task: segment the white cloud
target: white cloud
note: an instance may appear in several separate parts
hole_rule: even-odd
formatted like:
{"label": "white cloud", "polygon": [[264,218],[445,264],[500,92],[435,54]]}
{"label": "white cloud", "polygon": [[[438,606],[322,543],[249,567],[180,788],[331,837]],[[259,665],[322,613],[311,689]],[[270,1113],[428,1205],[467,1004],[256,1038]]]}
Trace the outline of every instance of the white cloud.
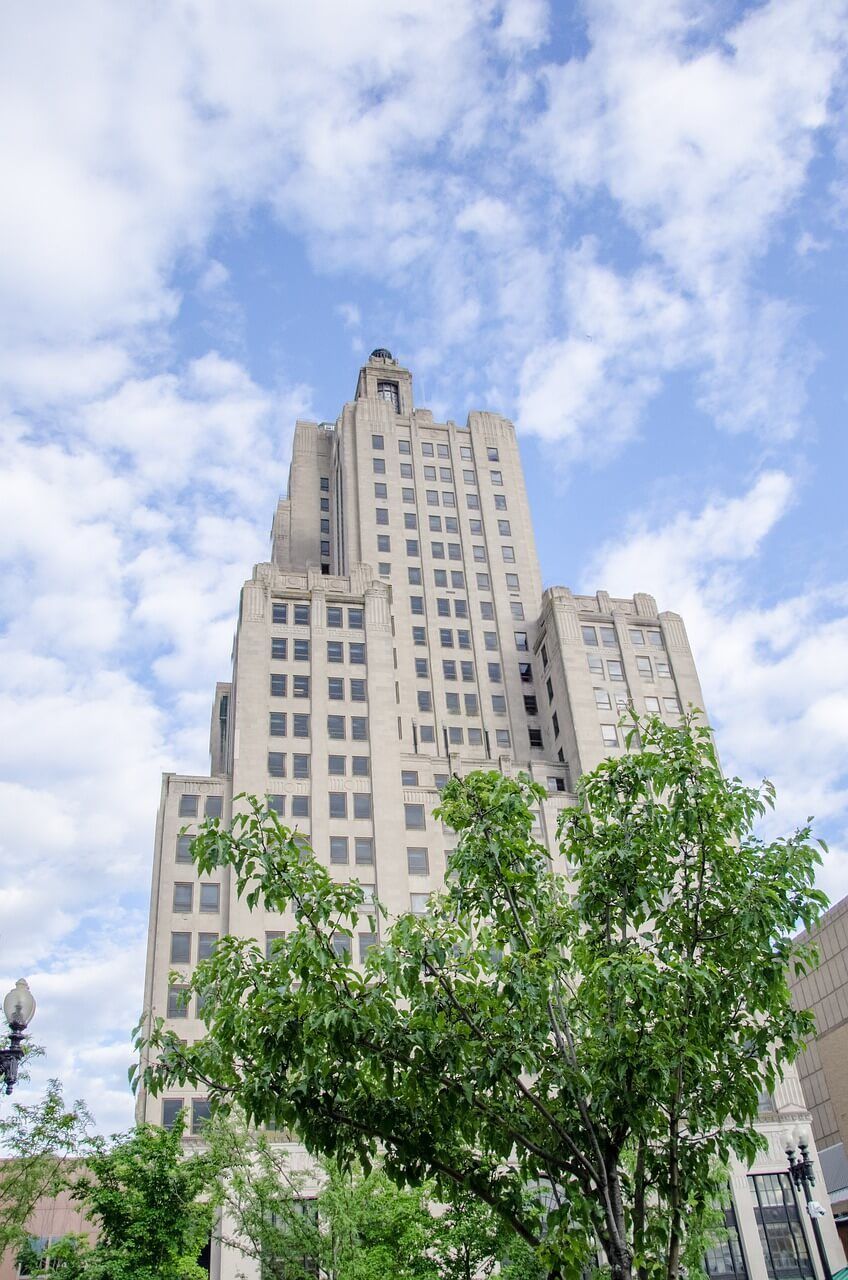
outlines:
{"label": "white cloud", "polygon": [[784,472],[765,472],[741,497],[717,497],[697,512],[683,511],[652,524],[643,519],[598,551],[584,575],[584,587],[629,595],[637,588],[656,595],[660,608],[670,607],[684,618],[701,679],[707,709],[718,730],[719,746],[726,769],[754,782],[765,775],[774,779],[778,792],[778,809],[766,826],[772,832],[791,828],[812,815],[838,836],[824,870],[823,884],[836,898],[845,894],[848,866],[848,778],[844,766],[848,737],[848,581],[774,600],[764,599],[751,589],[765,541],[796,498],[794,484]]}

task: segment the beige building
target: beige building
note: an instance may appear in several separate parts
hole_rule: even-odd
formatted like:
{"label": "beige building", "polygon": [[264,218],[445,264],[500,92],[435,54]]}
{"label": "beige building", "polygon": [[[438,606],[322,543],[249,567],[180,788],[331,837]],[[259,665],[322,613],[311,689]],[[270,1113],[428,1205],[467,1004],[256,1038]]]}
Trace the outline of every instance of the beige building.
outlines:
{"label": "beige building", "polygon": [[[242,589],[230,682],[217,685],[212,715],[209,777],[164,776],[156,831],[145,1007],[168,1018],[186,1039],[203,1034],[196,1008],[181,1010],[169,973],[188,973],[225,932],[271,942],[293,922],[244,907],[227,872],[198,876],[180,831],[213,814],[228,821],[234,794],[263,794],[289,825],[299,828],[338,879],[359,878],[392,913],[424,910],[428,894],[441,884],[452,837],[432,817],[440,788],[452,773],[483,767],[530,774],[548,789],[538,815],[538,834],[553,847],[558,812],[572,800],[573,780],[624,745],[618,722],[627,705],[674,720],[687,704],[704,704],[683,621],[643,593],[628,599],[575,595],[563,586],[543,590],[514,426],[498,414],[472,411],[464,428],[414,406],[411,374],[380,348],[360,372],[355,394],[334,424],[297,422],[287,494],[273,516],[270,562],[258,565]],[[812,1242],[785,1177],[782,1147],[776,1137],[753,1177],[736,1170],[734,1189],[741,1241],[715,1260],[715,1275],[813,1276]],[[195,1132],[206,1114],[206,1099],[185,1094],[139,1100],[139,1117],[168,1125],[183,1106]],[[767,1133],[807,1113],[794,1077],[773,1104],[781,1114],[764,1117]],[[236,1264],[225,1252],[213,1261],[213,1273],[229,1280]],[[375,940],[364,924],[355,946],[361,956]]]}
{"label": "beige building", "polygon": [[819,965],[815,972],[790,979],[797,1007],[811,1009],[815,1015],[817,1032],[799,1062],[799,1071],[803,1092],[812,1117],[812,1126],[819,1152],[822,1170],[845,1249],[848,1255],[848,900],[848,896],[827,911],[812,936],[819,953]]}

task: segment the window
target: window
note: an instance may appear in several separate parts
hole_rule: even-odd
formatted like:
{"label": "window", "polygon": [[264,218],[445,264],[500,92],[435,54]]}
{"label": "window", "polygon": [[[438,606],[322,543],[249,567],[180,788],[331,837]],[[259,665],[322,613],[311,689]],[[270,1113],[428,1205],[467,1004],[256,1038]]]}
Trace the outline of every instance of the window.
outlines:
{"label": "window", "polygon": [[609,693],[604,689],[598,687],[593,689],[596,706],[600,709],[611,709],[611,703]]}
{"label": "window", "polygon": [[272,622],[279,625],[287,623],[287,604],[282,602],[272,602]]}
{"label": "window", "polygon": [[323,492],[329,492],[329,477],[323,476],[319,480],[320,490]]}
{"label": "window", "polygon": [[188,987],[183,985],[173,985],[168,988],[167,1005],[167,1018],[188,1018]]}
{"label": "window", "polygon": [[424,612],[424,598],[420,596],[412,596],[410,599],[410,610],[413,615],[423,616]]}
{"label": "window", "polygon": [[405,463],[403,462],[399,464],[400,468],[400,477],[406,479],[413,479],[413,468],[411,463]]}
{"label": "window", "polygon": [[349,662],[353,665],[364,665],[366,661],[365,642],[350,642],[348,647],[349,649]]}
{"label": "window", "polygon": [[343,776],[346,771],[346,756],[335,754],[330,754],[328,757],[328,774],[331,776]]}
{"label": "window", "polygon": [[266,797],[267,806],[268,810],[279,815],[285,815],[285,802],[286,798],[284,794],[268,794]]}
{"label": "window", "polygon": [[[304,779],[309,777],[310,773],[310,758],[308,754],[301,754],[295,753],[292,757],[292,776],[296,779]],[[293,813],[295,812],[293,807]]]}
{"label": "window", "polygon": [[323,512],[329,512],[329,498],[321,496],[320,501],[320,510]]}
{"label": "window", "polygon": [[661,631],[657,629],[648,629],[646,633],[648,641],[651,646],[662,648],[663,646],[663,641]]}
{"label": "window", "polygon": [[583,641],[587,645],[595,647],[598,645],[598,639],[596,629],[592,626],[587,626],[585,625],[581,627]]}
{"label": "window", "polygon": [[375,508],[375,516],[377,525],[382,526],[387,526],[389,523],[389,513],[387,508]]}
{"label": "window", "polygon": [[452,561],[458,561],[462,559],[461,548],[459,543],[448,543],[448,558]]}
{"label": "window", "polygon": [[294,604],[294,621],[295,625],[303,625],[308,626],[310,622],[310,606],[308,603]]}
{"label": "window", "polygon": [[547,677],[545,683],[546,691],[549,703],[553,701],[554,696],[554,692],[551,677]]}
{"label": "window", "polygon": [[460,701],[458,692],[446,692],[446,708],[449,714],[459,714],[460,708]]}
{"label": "window", "polygon": [[370,793],[362,793],[358,792],[353,794],[353,817],[356,819],[369,819],[372,815],[371,797]]}
{"label": "window", "polygon": [[671,672],[668,663],[655,658],[657,675],[661,678],[667,679],[671,679]]}
{"label": "window", "polygon": [[449,742],[453,745],[461,745],[464,741],[464,732],[462,728],[455,726],[451,726],[448,731]]}
{"label": "window", "polygon": [[[399,388],[398,383],[390,381],[377,381],[377,398],[387,402],[391,405],[395,412],[400,412],[399,393]],[[400,440],[399,445],[401,452],[409,452],[409,441]],[[405,444],[407,446],[405,450],[401,447]]]}
{"label": "window", "polygon": [[329,810],[329,818],[346,818],[347,814],[347,796],[345,792],[328,792]]}
{"label": "window", "polygon": [[404,805],[405,821],[405,827],[409,830],[422,830],[426,828],[425,813],[424,804],[407,803]]}
{"label": "window", "polygon": [[418,540],[414,539],[406,539],[406,555],[414,557],[418,557],[420,553]]}
{"label": "window", "polygon": [[766,1269],[769,1280],[781,1280],[785,1277],[812,1277],[814,1273],[802,1225],[795,1192],[792,1188],[788,1174],[749,1175],[759,1236],[766,1262]]}
{"label": "window", "polygon": [[522,662],[518,663],[520,679],[522,683],[533,683],[532,665],[527,662]]}
{"label": "window", "polygon": [[599,629],[602,644],[606,647],[617,647],[617,639],[614,627],[608,626],[600,626]]}
{"label": "window", "polygon": [[358,701],[362,702],[366,701],[366,681],[362,678],[352,678],[350,681],[350,697],[352,701]]}
{"label": "window", "polygon": [[426,914],[428,907],[429,894],[425,893],[410,893],[410,908],[412,913],[420,915]]}
{"label": "window", "polygon": [[492,631],[486,631],[483,633],[484,639],[484,646],[487,651],[496,651],[498,647],[497,638],[497,633]]}
{"label": "window", "polygon": [[292,797],[291,813],[293,817],[309,817],[309,796],[305,795],[296,795]]}
{"label": "window", "polygon": [[462,571],[451,570],[451,587],[455,589],[463,590],[465,586],[464,575]]}
{"label": "window", "polygon": [[328,606],[326,611],[327,619],[327,626],[334,629],[343,627],[343,609],[339,606]]}
{"label": "window", "polygon": [[623,669],[620,661],[607,660],[608,677],[612,681],[618,681],[620,682],[624,680]]}
{"label": "window", "polygon": [[434,457],[434,444],[428,441],[424,441],[421,446],[422,452],[422,456],[427,457]]}
{"label": "window", "polygon": [[447,588],[447,570],[439,568],[434,568],[433,574],[434,578],[434,586],[441,588]]}
{"label": "window", "polygon": [[372,469],[374,474],[381,475],[386,475],[386,464],[384,459],[376,457],[372,459]]}
{"label": "window", "polygon": [[653,672],[650,657],[640,655],[636,657],[637,669],[642,679],[653,682]]}
{"label": "window", "polygon": [[190,848],[193,838],[190,834],[184,834],[177,837],[175,861],[179,863],[190,863],[193,861],[191,855]]}
{"label": "window", "polygon": [[528,715],[538,715],[538,703],[535,695],[524,695],[523,699],[524,703],[525,711]]}
{"label": "window", "polygon": [[334,933],[331,938],[331,943],[334,954],[340,960],[346,963],[349,961],[351,952],[351,940],[348,935],[340,933]]}
{"label": "window", "polygon": [[494,494],[494,505],[496,510],[507,510],[507,503],[506,496],[502,494]]}
{"label": "window", "polygon": [[472,451],[470,447],[466,446],[460,446],[460,455],[463,460],[472,460]]}
{"label": "window", "polygon": [[488,573],[478,572],[476,576],[477,585],[479,590],[487,592],[491,590],[490,578]]}
{"label": "window", "polygon": [[492,695],[492,708],[494,713],[499,715],[506,714],[506,698],[502,695]]}
{"label": "window", "polygon": [[676,714],[680,714],[680,706],[677,697],[664,696],[663,699],[663,705],[664,709],[667,713]]}
{"label": "window", "polygon": [[220,885],[216,883],[200,883],[199,908],[202,913],[214,913],[220,911]]}
{"label": "window", "polygon": [[190,964],[191,960],[191,940],[192,936],[190,932],[172,932],[171,937],[170,960],[171,964]]}
{"label": "window", "polygon": [[368,719],[364,716],[351,716],[350,720],[351,732],[351,738],[355,741],[367,741],[368,735]]}
{"label": "window", "polygon": [[434,559],[444,559],[445,557],[444,543],[440,541],[433,541],[431,544],[431,554]]}
{"label": "window", "polygon": [[604,675],[603,661],[600,657],[592,655],[587,655],[589,671],[594,674],[602,676]]}
{"label": "window", "polygon": [[442,532],[442,522],[441,517],[433,515],[428,516],[428,527],[431,532]]}
{"label": "window", "polygon": [[453,476],[452,475],[452,471],[450,467],[439,467],[439,478],[442,483],[452,483]]}
{"label": "window", "polygon": [[413,512],[404,513],[404,528],[408,530],[417,530],[417,515]]}
{"label": "window", "polygon": [[377,535],[377,550],[381,553],[388,553],[391,549],[391,541],[389,535]]}
{"label": "window", "polygon": [[195,794],[185,794],[180,796],[179,805],[179,816],[184,817],[197,817],[198,813],[199,795]]}
{"label": "window", "polygon": [[344,836],[330,836],[330,863],[336,865],[347,865],[349,862],[349,850],[348,837]]}
{"label": "window", "polygon": [[482,600],[480,604],[481,619],[486,620],[494,620],[494,609],[493,602],[489,600]]}
{"label": "window", "polygon": [[357,865],[373,865],[374,857],[373,839],[370,837],[356,837],[354,842],[355,852],[355,861]]}
{"label": "window", "polygon": [[468,630],[458,629],[456,634],[458,647],[461,649],[467,650],[471,648],[471,642],[470,633]]}
{"label": "window", "polygon": [[496,744],[501,747],[509,748],[511,743],[510,734],[508,730],[502,729],[496,729]]}
{"label": "window", "polygon": [[501,486],[503,483],[502,473],[498,470],[490,470],[490,477],[492,485]]}
{"label": "window", "polygon": [[469,510],[480,510],[480,504],[477,493],[470,492],[466,494],[466,503]]}
{"label": "window", "polygon": [[424,465],[424,477],[426,481],[433,482],[436,480],[437,476],[435,467],[430,465]]}
{"label": "window", "polygon": [[502,557],[505,562],[510,563],[515,563],[515,555],[514,548],[510,545],[504,544],[502,547]]}
{"label": "window", "polygon": [[381,434],[372,434],[372,449],[382,451],[384,448],[384,436]]}
{"label": "window", "polygon": [[429,868],[428,851],[426,847],[407,847],[407,861],[409,874],[416,875],[429,875]]}
{"label": "window", "polygon": [[287,691],[287,678],[285,674],[276,674],[272,673],[270,677],[270,692],[271,696],[285,696]]}
{"label": "window", "polygon": [[401,777],[402,785],[406,787],[417,787],[419,784],[419,776],[417,771],[407,770],[402,770]]}
{"label": "window", "polygon": [[391,573],[391,567],[390,563],[383,562],[379,562],[378,569],[378,576],[383,577],[390,577]]}
{"label": "window", "polygon": [[527,633],[522,631],[516,631],[514,633],[516,649],[526,651],[528,650],[528,642]]}
{"label": "window", "polygon": [[454,647],[453,633],[451,629],[439,629],[439,635],[441,647],[445,647],[450,648]]}
{"label": "window", "polygon": [[286,736],[286,713],[282,712],[271,712],[269,718],[269,732],[271,736]]}
{"label": "window", "polygon": [[487,665],[489,679],[494,683],[502,683],[502,671],[501,664],[497,662],[489,662]]}
{"label": "window", "polygon": [[618,746],[618,741],[617,730],[615,724],[601,724],[601,730],[602,740],[605,746]]}
{"label": "window", "polygon": [[341,715],[328,715],[327,720],[327,731],[328,737],[332,740],[343,740],[345,737],[345,717]]}
{"label": "window", "polygon": [[463,681],[473,681],[474,677],[474,672],[473,663],[470,661],[462,661],[460,664],[461,676]]}
{"label": "window", "polygon": [[423,690],[419,689],[417,692],[417,704],[419,711],[428,711],[432,709],[432,702],[431,695],[429,690]]}
{"label": "window", "polygon": [[420,679],[424,679],[428,678],[428,660],[425,658],[415,658],[415,668],[416,678]]}
{"label": "window", "polygon": [[478,699],[476,694],[466,693],[463,697],[465,713],[468,716],[477,716],[479,713]]}
{"label": "window", "polygon": [[528,731],[529,737],[529,744],[532,749],[542,749],[543,743],[542,730],[538,727],[529,727]]}
{"label": "window", "polygon": [[638,628],[629,628],[629,636],[632,645],[636,647],[643,647],[645,644],[645,639],[644,632]]}
{"label": "window", "polygon": [[554,739],[558,738],[560,732],[559,727],[558,717],[556,711],[552,715],[552,724]]}
{"label": "window", "polygon": [[164,1098],[162,1106],[162,1127],[167,1130],[171,1130],[176,1122],[179,1115],[183,1108],[183,1100],[176,1098]]}
{"label": "window", "polygon": [[439,498],[438,491],[428,489],[426,492],[426,501],[429,506],[439,506]]}
{"label": "window", "polygon": [[433,743],[435,740],[435,733],[433,725],[419,725],[419,736],[422,743]]}
{"label": "window", "polygon": [[[525,616],[522,602],[510,601],[511,615],[515,620],[524,620]],[[547,658],[544,656],[544,660],[547,664]]]}
{"label": "window", "polygon": [[270,959],[274,950],[275,944],[285,938],[285,932],[278,930],[265,931],[265,951],[266,959]]}
{"label": "window", "polygon": [[360,933],[358,937],[359,962],[363,963],[369,951],[377,945],[377,934],[368,932],[370,933]]}
{"label": "window", "polygon": [[382,482],[375,482],[374,487],[374,494],[375,498],[385,500],[387,497],[387,485]]}
{"label": "window", "polygon": [[450,601],[446,598],[441,598],[437,598],[437,614],[441,617],[451,617]]}
{"label": "window", "polygon": [[294,660],[299,661],[309,661],[310,655],[310,641],[307,639],[294,639],[293,652]]}
{"label": "window", "polygon": [[344,679],[340,677],[328,677],[328,696],[329,700],[344,700]]}
{"label": "window", "polygon": [[408,575],[408,583],[411,585],[420,585],[422,582],[422,572],[420,567],[416,566],[410,566],[407,571]]}
{"label": "window", "polygon": [[207,795],[205,802],[205,814],[206,818],[210,818],[221,819],[223,810],[223,797],[219,795]]}
{"label": "window", "polygon": [[268,772],[271,777],[285,777],[285,754],[281,752],[269,752],[267,758]]}
{"label": "window", "polygon": [[482,745],[482,730],[475,727],[468,727],[468,744],[478,746]]}
{"label": "window", "polygon": [[547,788],[549,792],[565,792],[565,781],[563,777],[548,776],[546,780]]}
{"label": "window", "polygon": [[197,960],[200,961],[210,958],[213,953],[219,937],[218,932],[202,932],[198,934]]}
{"label": "window", "polygon": [[474,545],[472,549],[473,551],[473,559],[477,562],[485,562],[486,558],[486,554],[485,547],[481,545]]}
{"label": "window", "polygon": [[487,447],[487,460],[491,462],[499,462],[499,456],[498,449],[494,447]]}
{"label": "window", "polygon": [[658,697],[645,697],[645,708],[648,713],[658,715],[660,712],[660,703]]}
{"label": "window", "polygon": [[425,627],[415,626],[412,628],[413,644],[416,645],[425,645],[426,643]]}
{"label": "window", "polygon": [[519,575],[512,573],[507,573],[505,577],[507,588],[510,592],[517,592],[520,590],[519,579]]}

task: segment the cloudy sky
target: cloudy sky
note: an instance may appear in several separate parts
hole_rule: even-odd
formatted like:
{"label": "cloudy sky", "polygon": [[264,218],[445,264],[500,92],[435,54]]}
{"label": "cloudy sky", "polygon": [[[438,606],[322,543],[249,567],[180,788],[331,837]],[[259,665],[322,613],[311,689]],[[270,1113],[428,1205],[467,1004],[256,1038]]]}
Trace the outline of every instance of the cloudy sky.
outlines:
{"label": "cloudy sky", "polygon": [[271,0],[11,3],[4,7],[0,45],[0,424],[2,867],[0,970],[5,984],[26,973],[39,1000],[36,1035],[48,1052],[42,1069],[86,1097],[106,1130],[130,1123],[128,1032],[140,1008],[148,889],[160,771],[204,771],[213,682],[226,676],[238,591],[254,560],[266,558],[270,514],[285,483],[294,417],[335,418],[370,348],[387,344],[415,372],[418,403],[461,421],[471,406],[499,409],[518,423],[546,582],[627,594],[643,589],[685,616],[726,764],[750,780],[771,775],[781,795],[774,831],[813,815],[832,847],[821,880],[834,898],[848,893],[848,569],[846,565],[846,226],[848,219],[846,1],[602,0],[548,6],[544,0]]}

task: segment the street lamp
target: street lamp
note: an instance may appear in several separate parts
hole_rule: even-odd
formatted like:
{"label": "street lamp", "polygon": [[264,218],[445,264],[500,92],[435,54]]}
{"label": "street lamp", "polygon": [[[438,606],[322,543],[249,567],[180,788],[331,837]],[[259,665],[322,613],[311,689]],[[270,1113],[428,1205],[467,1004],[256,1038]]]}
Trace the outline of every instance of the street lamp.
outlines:
{"label": "street lamp", "polygon": [[23,1042],[25,1038],[24,1034],[35,1012],[36,1003],[24,978],[17,980],[14,988],[6,995],[3,1004],[3,1011],[11,1033],[9,1046],[0,1050],[0,1068],[7,1095],[11,1093],[18,1076],[19,1065],[24,1053]]}
{"label": "street lamp", "polygon": [[789,1173],[796,1189],[803,1189],[807,1214],[810,1218],[822,1266],[824,1280],[832,1280],[832,1274],[826,1252],[818,1219],[826,1214],[823,1206],[812,1197],[811,1188],[816,1184],[813,1162],[809,1155],[809,1137],[806,1129],[798,1128],[787,1135],[785,1148],[789,1164]]}

